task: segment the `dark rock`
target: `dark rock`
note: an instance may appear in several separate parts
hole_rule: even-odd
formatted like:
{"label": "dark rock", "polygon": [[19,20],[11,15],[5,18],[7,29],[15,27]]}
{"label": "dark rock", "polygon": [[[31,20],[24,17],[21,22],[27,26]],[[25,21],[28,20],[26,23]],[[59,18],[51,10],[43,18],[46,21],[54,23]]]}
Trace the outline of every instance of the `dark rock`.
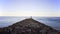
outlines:
{"label": "dark rock", "polygon": [[56,30],[51,27],[37,21],[31,18],[30,19],[26,19],[16,23],[8,27],[6,27],[2,29],[0,29],[0,34],[60,34],[60,32]]}

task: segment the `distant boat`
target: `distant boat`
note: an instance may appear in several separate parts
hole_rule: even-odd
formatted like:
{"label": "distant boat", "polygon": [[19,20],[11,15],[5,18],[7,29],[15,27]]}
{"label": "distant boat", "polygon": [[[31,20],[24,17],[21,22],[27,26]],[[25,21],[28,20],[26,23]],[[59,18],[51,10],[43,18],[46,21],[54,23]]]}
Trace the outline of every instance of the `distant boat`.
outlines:
{"label": "distant boat", "polygon": [[19,22],[17,22],[14,24],[8,27],[7,27],[0,29],[0,34],[60,34],[60,32],[56,30],[51,27],[44,24],[35,20],[31,17],[32,18],[25,19]]}

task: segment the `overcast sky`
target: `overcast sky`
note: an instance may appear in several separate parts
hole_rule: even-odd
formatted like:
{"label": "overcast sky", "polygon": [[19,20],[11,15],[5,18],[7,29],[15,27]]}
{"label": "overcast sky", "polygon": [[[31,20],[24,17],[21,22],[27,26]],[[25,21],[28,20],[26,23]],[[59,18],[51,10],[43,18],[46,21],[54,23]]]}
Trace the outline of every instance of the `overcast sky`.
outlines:
{"label": "overcast sky", "polygon": [[0,16],[60,16],[60,0],[0,0]]}

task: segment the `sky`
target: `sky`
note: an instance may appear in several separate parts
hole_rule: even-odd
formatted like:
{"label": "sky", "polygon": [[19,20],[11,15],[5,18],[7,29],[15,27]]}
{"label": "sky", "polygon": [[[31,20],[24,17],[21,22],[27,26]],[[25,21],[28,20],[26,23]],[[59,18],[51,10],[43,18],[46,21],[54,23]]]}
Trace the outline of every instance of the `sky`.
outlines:
{"label": "sky", "polygon": [[60,0],[0,0],[0,16],[45,16],[52,17],[56,16],[60,17]]}

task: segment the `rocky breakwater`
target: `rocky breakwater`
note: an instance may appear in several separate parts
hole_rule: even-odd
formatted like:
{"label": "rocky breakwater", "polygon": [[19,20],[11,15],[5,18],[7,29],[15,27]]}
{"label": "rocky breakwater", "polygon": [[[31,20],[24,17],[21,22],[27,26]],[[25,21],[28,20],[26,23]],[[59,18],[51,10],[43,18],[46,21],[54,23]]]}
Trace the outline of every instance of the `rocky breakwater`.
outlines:
{"label": "rocky breakwater", "polygon": [[44,24],[35,20],[31,18],[30,18],[28,19],[27,19],[17,22],[14,24],[8,27],[7,27],[0,29],[0,34],[60,34],[60,32],[56,30],[51,27]]}

